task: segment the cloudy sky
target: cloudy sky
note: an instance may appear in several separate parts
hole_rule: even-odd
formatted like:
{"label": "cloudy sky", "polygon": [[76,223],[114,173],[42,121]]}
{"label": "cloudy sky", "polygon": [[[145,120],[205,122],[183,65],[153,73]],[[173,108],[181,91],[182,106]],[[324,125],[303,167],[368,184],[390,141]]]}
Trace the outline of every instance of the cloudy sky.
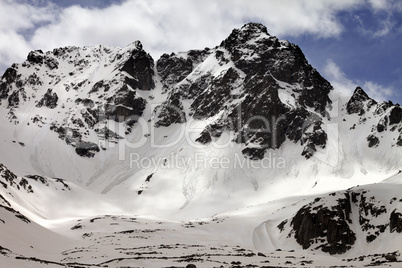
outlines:
{"label": "cloudy sky", "polygon": [[402,103],[402,1],[398,0],[207,0],[196,0],[0,0],[0,74],[13,63],[24,61],[29,51],[36,49],[47,51],[57,47],[72,45],[80,46],[101,44],[123,47],[136,40],[140,40],[146,50],[156,59],[163,53],[168,53],[215,46],[228,36],[233,28],[239,28],[249,21],[263,23],[271,34],[299,45],[312,65],[339,90],[350,94],[358,84],[363,87],[369,95],[379,100],[391,100]]}

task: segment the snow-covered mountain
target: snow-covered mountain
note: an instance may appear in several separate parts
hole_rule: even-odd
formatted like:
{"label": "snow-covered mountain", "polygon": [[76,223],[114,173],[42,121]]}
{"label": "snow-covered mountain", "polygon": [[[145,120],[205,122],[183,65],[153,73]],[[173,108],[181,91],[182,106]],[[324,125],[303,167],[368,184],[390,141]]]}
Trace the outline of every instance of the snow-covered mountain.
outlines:
{"label": "snow-covered mountain", "polygon": [[123,48],[101,46],[59,48],[45,53],[39,50],[29,53],[26,61],[9,67],[0,79],[0,211],[0,231],[4,239],[0,240],[0,262],[12,266],[118,267],[122,266],[155,267],[193,263],[201,267],[273,266],[358,265],[398,262],[402,229],[401,190],[402,138],[402,107],[391,102],[378,103],[367,95],[362,88],[357,88],[352,96],[342,96],[308,62],[298,46],[270,35],[262,24],[249,23],[234,31],[216,47],[162,55],[156,62],[137,41]]}

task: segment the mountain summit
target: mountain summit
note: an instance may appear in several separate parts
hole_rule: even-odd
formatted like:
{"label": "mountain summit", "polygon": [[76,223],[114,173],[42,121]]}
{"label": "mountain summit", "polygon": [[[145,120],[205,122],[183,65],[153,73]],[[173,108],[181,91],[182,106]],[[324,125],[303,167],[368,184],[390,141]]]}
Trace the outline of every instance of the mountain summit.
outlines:
{"label": "mountain summit", "polygon": [[[162,55],[156,62],[138,40],[123,48],[103,46],[57,48],[52,51],[31,51],[24,62],[10,66],[0,79],[0,140],[2,151],[0,157],[0,232],[5,239],[0,246],[0,262],[5,261],[13,266],[26,262],[84,266],[118,264],[139,266],[131,260],[142,259],[147,267],[156,267],[151,258],[165,260],[167,265],[198,258],[183,258],[192,254],[193,237],[214,237],[197,242],[205,256],[214,257],[212,266],[221,261],[217,256],[221,248],[228,257],[245,251],[241,260],[242,266],[247,256],[256,256],[262,266],[268,253],[280,248],[305,254],[307,249],[325,255],[349,254],[357,266],[361,264],[361,247],[371,254],[384,254],[372,257],[374,261],[397,260],[399,247],[381,245],[381,239],[392,239],[400,234],[400,201],[394,189],[400,188],[401,178],[399,174],[402,156],[402,108],[390,102],[377,102],[358,87],[352,96],[343,96],[311,66],[298,46],[269,34],[265,26],[257,23],[249,23],[235,30],[216,47]],[[57,246],[37,238],[35,233],[57,242]],[[13,236],[20,232],[21,239],[22,247],[15,243]],[[166,260],[171,251],[181,256]],[[284,265],[287,260],[283,254],[277,265]],[[155,252],[155,256],[143,257],[150,252]],[[271,262],[280,253],[272,253]],[[239,244],[248,250],[235,248]],[[346,264],[339,258],[339,265]]]}

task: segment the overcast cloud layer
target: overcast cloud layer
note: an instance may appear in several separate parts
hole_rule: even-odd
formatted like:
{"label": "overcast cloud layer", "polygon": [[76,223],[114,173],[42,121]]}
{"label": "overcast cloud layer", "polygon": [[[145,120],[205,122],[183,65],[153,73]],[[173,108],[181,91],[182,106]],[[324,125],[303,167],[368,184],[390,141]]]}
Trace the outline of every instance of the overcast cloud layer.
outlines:
{"label": "overcast cloud layer", "polygon": [[[238,28],[250,21],[260,22],[267,26],[270,33],[281,38],[296,38],[302,36],[318,40],[339,40],[348,29],[349,25],[341,18],[346,12],[353,21],[359,35],[371,38],[380,38],[396,32],[401,35],[402,27],[394,22],[394,17],[402,15],[402,2],[397,0],[249,0],[245,1],[235,0],[206,0],[202,1],[182,0],[146,0],[106,1],[97,8],[95,4],[83,6],[67,4],[79,2],[74,0],[54,1],[37,0],[29,1],[0,0],[0,73],[14,62],[22,62],[30,50],[39,49],[47,51],[57,47],[72,45],[80,46],[102,44],[123,47],[136,40],[140,40],[148,52],[156,59],[163,53],[167,53],[214,46],[219,44],[234,28]],[[396,95],[394,87],[381,86],[375,81],[367,80],[363,81],[350,78],[337,66],[337,59],[328,58],[316,59],[322,63],[321,70],[334,86],[347,93],[351,92],[358,83],[380,100]],[[368,26],[362,15],[368,13],[374,17],[379,13],[378,20]],[[61,1],[64,5],[60,6]]]}

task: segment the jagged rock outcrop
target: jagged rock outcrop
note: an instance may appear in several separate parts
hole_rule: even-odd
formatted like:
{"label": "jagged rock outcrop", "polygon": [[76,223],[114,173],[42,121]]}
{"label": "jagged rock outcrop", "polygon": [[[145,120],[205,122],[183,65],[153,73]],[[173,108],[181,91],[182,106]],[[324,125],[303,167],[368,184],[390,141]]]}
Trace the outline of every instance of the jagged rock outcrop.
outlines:
{"label": "jagged rock outcrop", "polygon": [[48,90],[39,101],[36,106],[37,107],[39,108],[43,106],[53,109],[57,106],[58,99],[59,99],[56,93],[57,92],[53,92],[52,89],[48,89]]}
{"label": "jagged rock outcrop", "polygon": [[393,232],[402,233],[402,213],[398,212],[395,208],[395,210],[393,210],[390,216],[390,232],[393,233]]}
{"label": "jagged rock outcrop", "polygon": [[[242,150],[245,156],[254,159],[261,159],[269,148],[279,148],[286,139],[301,143],[306,148],[305,158],[311,157],[318,147],[325,148],[327,137],[324,130],[320,127],[322,118],[327,116],[326,110],[331,103],[328,95],[332,87],[318,72],[309,65],[299,47],[286,41],[281,41],[267,33],[267,29],[262,24],[248,23],[240,29],[236,29],[217,47],[200,51],[191,51],[186,55],[164,54],[157,63],[157,68],[169,97],[156,112],[158,118],[156,126],[167,126],[173,123],[184,123],[190,118],[201,120],[219,115],[217,119],[206,127],[196,141],[206,144],[219,137],[222,131],[236,131],[236,137],[234,141],[251,145]],[[183,109],[182,101],[190,101],[190,110],[187,114]],[[311,111],[318,112],[322,117],[317,117]],[[216,73],[217,65],[221,71]],[[195,65],[199,60],[203,61]]]}
{"label": "jagged rock outcrop", "polygon": [[[8,184],[12,185],[14,184],[17,177],[15,174],[2,164],[0,162],[0,174],[1,178],[3,178]],[[7,186],[5,185],[2,186],[5,188],[7,188]]]}
{"label": "jagged rock outcrop", "polygon": [[130,77],[126,77],[125,81],[131,88],[135,89],[146,90],[150,90],[155,87],[154,78],[153,80],[154,72],[154,61],[150,55],[144,51],[141,42],[137,41],[134,44],[135,48],[130,52],[131,54],[129,58],[125,61],[120,70],[125,72],[130,75]]}
{"label": "jagged rock outcrop", "polygon": [[379,146],[377,145],[380,143],[379,138],[373,135],[370,135],[367,137],[368,145],[370,148],[373,147]]}
{"label": "jagged rock outcrop", "polygon": [[320,243],[321,245],[315,248],[331,254],[339,254],[344,253],[352,247],[356,239],[356,236],[347,223],[351,223],[350,215],[351,211],[351,206],[350,195],[347,193],[344,198],[337,199],[337,205],[329,207],[328,206],[324,206],[319,202],[321,198],[318,198],[313,202],[301,208],[292,219],[291,224],[295,233],[295,240],[305,249],[309,248],[315,243]]}
{"label": "jagged rock outcrop", "polygon": [[124,86],[120,89],[112,96],[107,99],[107,103],[105,107],[105,116],[116,121],[124,121],[129,120],[131,121],[137,119],[141,116],[145,108],[146,100],[140,97],[136,98],[136,94],[134,90],[129,89],[127,85],[122,85]]}
{"label": "jagged rock outcrop", "polygon": [[11,89],[11,84],[16,81],[17,77],[17,71],[15,68],[11,67],[7,69],[6,69],[5,73],[2,75],[0,83],[0,100],[3,99],[7,98]]}
{"label": "jagged rock outcrop", "polygon": [[98,152],[99,152],[99,148],[97,144],[89,142],[79,142],[74,146],[76,146],[75,151],[78,155],[88,157],[93,157],[97,151]]}
{"label": "jagged rock outcrop", "polygon": [[[300,83],[301,86],[297,102],[304,107],[309,107],[325,115],[325,108],[331,101],[327,95],[333,87],[314,69],[308,63],[301,50],[298,46],[285,41],[281,41],[274,37],[269,35],[265,26],[257,23],[248,23],[240,29],[235,29],[228,38],[224,40],[221,44],[230,54],[231,59],[237,67],[250,77],[256,75],[266,76],[271,75],[274,79],[291,84]],[[246,77],[246,84],[248,80]]]}
{"label": "jagged rock outcrop", "polygon": [[44,54],[42,50],[34,50],[36,51],[32,51],[28,54],[27,59],[29,62],[39,64],[43,64],[44,58]]}
{"label": "jagged rock outcrop", "polygon": [[402,122],[402,109],[399,105],[395,105],[390,111],[389,118],[389,124],[391,125],[398,124]]}
{"label": "jagged rock outcrop", "polygon": [[381,199],[375,193],[362,187],[357,187],[344,191],[337,192],[324,196],[315,198],[315,200],[300,208],[290,219],[286,219],[277,226],[280,232],[285,233],[287,239],[295,239],[297,243],[301,245],[303,249],[319,249],[330,254],[342,254],[353,248],[357,240],[364,241],[364,243],[372,243],[378,239],[383,234],[387,232],[402,232],[402,217],[400,212],[396,209],[388,209],[397,206],[402,200],[395,197],[389,199]]}
{"label": "jagged rock outcrop", "polygon": [[353,114],[356,113],[360,115],[361,115],[365,114],[366,110],[377,103],[376,101],[370,98],[367,94],[361,87],[357,87],[354,92],[352,96],[346,105],[346,109],[349,114]]}
{"label": "jagged rock outcrop", "polygon": [[[369,148],[376,148],[381,144],[385,132],[389,133],[385,135],[390,135],[394,141],[393,145],[402,146],[401,138],[402,128],[402,109],[399,104],[394,104],[390,101],[378,103],[367,95],[367,94],[361,87],[357,87],[352,96],[346,104],[346,110],[349,115],[358,115],[355,125],[350,128],[352,130],[356,129],[356,125],[372,124],[370,133],[366,133],[367,144]],[[400,133],[396,137],[394,133]]]}

